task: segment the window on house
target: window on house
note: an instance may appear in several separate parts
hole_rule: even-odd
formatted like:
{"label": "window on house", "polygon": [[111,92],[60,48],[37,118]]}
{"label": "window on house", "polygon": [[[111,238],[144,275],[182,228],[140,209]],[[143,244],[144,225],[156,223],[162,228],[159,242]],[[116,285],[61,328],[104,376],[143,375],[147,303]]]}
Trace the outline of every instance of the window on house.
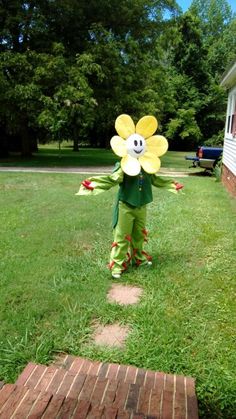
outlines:
{"label": "window on house", "polygon": [[236,137],[236,90],[229,95],[228,105],[227,116],[227,121],[226,132],[234,137]]}

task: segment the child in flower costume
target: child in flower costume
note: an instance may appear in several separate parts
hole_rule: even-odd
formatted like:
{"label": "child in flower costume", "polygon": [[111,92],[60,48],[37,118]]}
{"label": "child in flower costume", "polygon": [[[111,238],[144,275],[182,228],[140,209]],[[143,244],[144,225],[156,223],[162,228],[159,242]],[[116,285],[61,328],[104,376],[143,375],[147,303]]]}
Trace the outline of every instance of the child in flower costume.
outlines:
{"label": "child in flower costume", "polygon": [[153,201],[152,190],[152,185],[158,187],[166,187],[175,192],[184,186],[171,180],[161,178],[156,175],[160,168],[161,163],[159,157],[166,153],[168,147],[168,143],[165,137],[158,135],[153,135],[156,131],[158,124],[156,118],[152,116],[145,116],[139,120],[136,127],[130,115],[122,114],[116,119],[115,126],[118,135],[112,137],[111,142],[111,146],[116,155],[121,156],[121,162],[117,164],[112,174],[92,177],[83,181],[80,189],[77,195],[96,195],[108,190],[114,186],[119,185],[119,189],[113,217],[114,239],[111,250],[109,267],[114,278],[120,278],[120,276],[128,267],[131,262],[137,266],[146,264],[151,266],[152,262],[152,257],[146,253],[143,249],[144,242],[147,241],[146,218],[146,208],[147,204]]}

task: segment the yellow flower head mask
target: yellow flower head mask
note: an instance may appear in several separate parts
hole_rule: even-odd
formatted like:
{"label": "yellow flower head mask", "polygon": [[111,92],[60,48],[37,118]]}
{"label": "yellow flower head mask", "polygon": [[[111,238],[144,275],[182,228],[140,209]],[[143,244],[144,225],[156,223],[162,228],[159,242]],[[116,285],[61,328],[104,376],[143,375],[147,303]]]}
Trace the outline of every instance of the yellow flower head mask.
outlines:
{"label": "yellow flower head mask", "polygon": [[150,174],[156,173],[160,168],[161,163],[159,157],[166,153],[168,147],[168,143],[165,137],[158,135],[153,135],[158,127],[158,123],[155,117],[151,116],[145,116],[140,119],[135,128],[135,125],[130,115],[122,114],[115,120],[115,127],[118,135],[112,137],[110,144],[115,154],[122,158],[121,163],[122,170],[129,176],[135,176],[139,174],[141,169]]}

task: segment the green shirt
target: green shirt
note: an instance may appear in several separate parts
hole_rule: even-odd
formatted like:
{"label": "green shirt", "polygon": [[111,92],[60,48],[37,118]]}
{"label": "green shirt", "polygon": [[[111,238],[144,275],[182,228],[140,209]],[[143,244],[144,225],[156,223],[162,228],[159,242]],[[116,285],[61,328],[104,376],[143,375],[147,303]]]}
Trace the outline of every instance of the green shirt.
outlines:
{"label": "green shirt", "polygon": [[143,171],[141,171],[139,175],[135,176],[129,176],[125,174],[124,175],[123,181],[120,185],[118,195],[119,200],[128,204],[134,207],[140,207],[149,203],[153,201],[151,175]]}

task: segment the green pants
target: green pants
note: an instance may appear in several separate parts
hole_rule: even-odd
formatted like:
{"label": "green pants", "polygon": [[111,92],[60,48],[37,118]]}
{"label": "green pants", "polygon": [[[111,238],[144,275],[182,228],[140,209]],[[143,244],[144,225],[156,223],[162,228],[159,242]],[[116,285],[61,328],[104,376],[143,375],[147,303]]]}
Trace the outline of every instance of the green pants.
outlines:
{"label": "green pants", "polygon": [[143,249],[144,242],[147,241],[147,232],[145,228],[146,220],[146,205],[138,208],[132,207],[125,203],[120,201],[119,206],[118,221],[116,226],[114,229],[114,240],[112,247],[110,258],[110,268],[113,273],[120,273],[127,269],[131,261],[138,266],[151,260],[151,258]]}

